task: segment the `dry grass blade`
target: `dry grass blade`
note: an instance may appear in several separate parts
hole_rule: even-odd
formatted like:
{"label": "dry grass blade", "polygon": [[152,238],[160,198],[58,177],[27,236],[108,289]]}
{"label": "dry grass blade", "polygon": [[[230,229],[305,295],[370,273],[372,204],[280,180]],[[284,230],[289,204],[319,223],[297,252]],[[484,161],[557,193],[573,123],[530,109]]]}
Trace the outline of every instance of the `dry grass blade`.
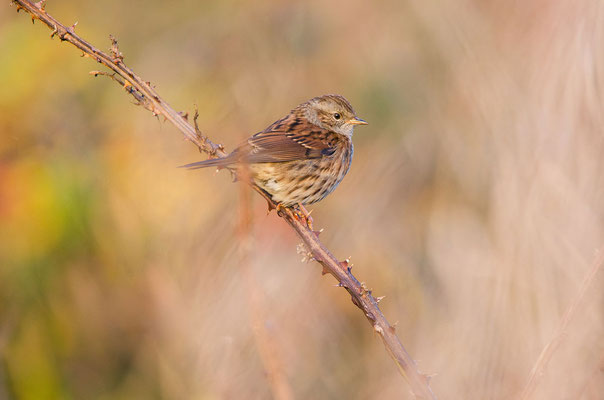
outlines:
{"label": "dry grass blade", "polygon": [[584,279],[577,295],[564,314],[553,337],[542,350],[532,370],[527,383],[518,399],[525,400],[532,398],[533,394],[551,359],[554,353],[564,338],[570,323],[584,301],[586,295],[597,275],[601,270],[604,263],[604,249],[600,249],[590,269]]}

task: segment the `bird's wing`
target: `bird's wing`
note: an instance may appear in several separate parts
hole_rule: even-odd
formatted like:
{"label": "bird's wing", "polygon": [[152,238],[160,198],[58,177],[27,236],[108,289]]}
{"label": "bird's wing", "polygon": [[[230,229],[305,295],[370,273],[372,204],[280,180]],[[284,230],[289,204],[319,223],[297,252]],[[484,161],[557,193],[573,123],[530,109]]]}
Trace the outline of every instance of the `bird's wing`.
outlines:
{"label": "bird's wing", "polygon": [[256,134],[248,139],[247,143],[237,149],[239,154],[239,159],[247,163],[280,162],[318,158],[332,155],[335,151],[338,140],[337,134],[317,126],[305,119],[292,114],[274,123],[265,130]]}

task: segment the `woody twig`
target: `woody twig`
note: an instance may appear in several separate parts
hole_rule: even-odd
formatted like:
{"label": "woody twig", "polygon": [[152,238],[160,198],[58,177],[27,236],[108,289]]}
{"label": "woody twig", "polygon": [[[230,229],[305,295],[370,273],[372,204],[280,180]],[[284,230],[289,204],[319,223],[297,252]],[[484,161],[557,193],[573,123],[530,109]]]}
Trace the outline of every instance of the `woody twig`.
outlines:
{"label": "woody twig", "polygon": [[[13,0],[13,4],[17,6],[17,11],[24,10],[32,17],[32,21],[38,20],[52,29],[51,38],[56,37],[73,45],[82,52],[83,56],[90,58],[105,67],[110,71],[91,71],[94,76],[107,75],[121,86],[135,99],[135,103],[150,111],[155,116],[160,116],[175,126],[186,138],[211,157],[218,157],[226,155],[223,146],[214,143],[200,131],[195,120],[195,125],[191,125],[186,114],[175,111],[151,86],[149,82],[144,80],[124,63],[124,58],[119,49],[117,40],[110,35],[111,45],[109,54],[100,50],[75,33],[76,24],[69,26],[62,24],[46,11],[46,0],[35,3],[25,0]],[[379,308],[378,303],[381,298],[375,298],[365,285],[359,282],[352,273],[352,267],[348,260],[340,262],[318,238],[318,232],[312,231],[306,222],[296,217],[291,209],[279,207],[278,213],[302,240],[311,257],[323,266],[323,274],[331,274],[337,279],[338,285],[348,291],[354,304],[361,309],[375,331],[381,338],[388,352],[409,384],[412,392],[419,399],[435,399],[429,384],[429,378],[419,372],[414,361],[405,349],[396,334],[395,329],[387,320]],[[253,188],[264,197],[272,208],[278,206],[259,188]]]}

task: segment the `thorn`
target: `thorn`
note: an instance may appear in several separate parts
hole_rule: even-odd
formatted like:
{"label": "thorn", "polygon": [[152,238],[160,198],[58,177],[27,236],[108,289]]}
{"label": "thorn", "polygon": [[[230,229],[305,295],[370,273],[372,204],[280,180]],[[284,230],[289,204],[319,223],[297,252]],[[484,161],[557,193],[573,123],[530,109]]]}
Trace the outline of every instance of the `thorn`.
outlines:
{"label": "thorn", "polygon": [[376,298],[376,302],[379,304],[386,296],[380,296]]}
{"label": "thorn", "polygon": [[323,265],[322,272],[322,276],[323,276],[329,273],[329,270],[325,267]]}
{"label": "thorn", "polygon": [[41,0],[35,3],[34,2],[34,6],[40,10],[40,11],[45,12],[46,0]]}
{"label": "thorn", "polygon": [[389,329],[391,333],[395,333],[397,325],[398,325],[398,321],[395,322],[395,323],[390,326],[389,326],[388,330]]}
{"label": "thorn", "polygon": [[319,236],[324,230],[322,227],[320,230],[316,231],[312,231],[315,235],[318,239],[319,237]]}
{"label": "thorn", "polygon": [[189,113],[187,112],[180,112],[179,115],[180,113],[181,117],[187,121],[188,121]]}
{"label": "thorn", "polygon": [[57,36],[58,30],[57,26],[54,26],[54,28],[50,35],[50,38],[53,39],[56,34]]}
{"label": "thorn", "polygon": [[343,287],[342,283],[340,282],[337,284],[332,286],[337,287]]}
{"label": "thorn", "polygon": [[339,264],[344,268],[346,268],[348,273],[351,273],[353,265],[350,261],[350,258],[352,257],[349,257]]}
{"label": "thorn", "polygon": [[76,21],[73,25],[68,28],[67,29],[68,32],[72,34],[76,33],[75,32],[75,29],[78,23],[78,21]]}

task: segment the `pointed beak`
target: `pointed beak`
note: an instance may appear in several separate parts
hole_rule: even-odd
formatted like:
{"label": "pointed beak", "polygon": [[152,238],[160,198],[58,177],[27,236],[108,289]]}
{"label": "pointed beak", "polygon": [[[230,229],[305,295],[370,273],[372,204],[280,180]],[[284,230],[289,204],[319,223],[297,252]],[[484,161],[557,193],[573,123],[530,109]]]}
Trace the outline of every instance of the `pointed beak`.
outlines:
{"label": "pointed beak", "polygon": [[355,125],[367,125],[368,123],[362,119],[356,117],[348,121],[348,124]]}

